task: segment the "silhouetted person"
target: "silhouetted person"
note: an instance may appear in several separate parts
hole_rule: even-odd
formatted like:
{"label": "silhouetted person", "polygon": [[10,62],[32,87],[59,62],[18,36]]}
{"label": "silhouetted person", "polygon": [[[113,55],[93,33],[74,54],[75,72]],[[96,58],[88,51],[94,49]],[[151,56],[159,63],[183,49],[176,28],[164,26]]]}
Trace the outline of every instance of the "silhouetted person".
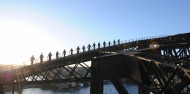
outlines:
{"label": "silhouetted person", "polygon": [[89,43],[88,47],[88,51],[90,51],[91,45]]}
{"label": "silhouetted person", "polygon": [[120,40],[118,38],[118,46],[120,44]]}
{"label": "silhouetted person", "polygon": [[100,49],[100,41],[98,44],[98,49]]}
{"label": "silhouetted person", "polygon": [[59,52],[57,50],[56,55],[56,60],[59,56]]}
{"label": "silhouetted person", "polygon": [[40,59],[40,63],[43,63],[43,57],[44,57],[42,53],[41,52]]}
{"label": "silhouetted person", "polygon": [[109,40],[108,45],[111,46],[111,42]]}
{"label": "silhouetted person", "polygon": [[77,54],[79,54],[80,49],[79,45],[76,49],[77,50]]}
{"label": "silhouetted person", "polygon": [[31,65],[33,65],[35,58],[32,54],[32,57],[30,58],[31,62]]}
{"label": "silhouetted person", "polygon": [[71,51],[71,55],[73,55],[73,49],[71,47],[70,53]]}
{"label": "silhouetted person", "polygon": [[114,39],[113,44],[116,45],[116,41]]}
{"label": "silhouetted person", "polygon": [[66,54],[66,52],[65,48],[63,52],[64,58]]}
{"label": "silhouetted person", "polygon": [[49,59],[50,62],[51,60],[52,52],[51,54],[51,51],[48,55]]}
{"label": "silhouetted person", "polygon": [[82,50],[83,48],[83,53],[85,50],[85,46],[83,44]]}
{"label": "silhouetted person", "polygon": [[104,48],[106,46],[106,42],[104,40],[103,44]]}
{"label": "silhouetted person", "polygon": [[95,49],[96,44],[94,42],[93,45],[94,51]]}

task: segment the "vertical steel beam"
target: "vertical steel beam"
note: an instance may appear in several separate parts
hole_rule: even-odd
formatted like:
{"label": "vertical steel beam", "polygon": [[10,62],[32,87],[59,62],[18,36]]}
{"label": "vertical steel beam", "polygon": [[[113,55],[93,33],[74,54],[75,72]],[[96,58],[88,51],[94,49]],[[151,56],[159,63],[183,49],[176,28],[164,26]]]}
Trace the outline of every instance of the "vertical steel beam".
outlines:
{"label": "vertical steel beam", "polygon": [[0,84],[0,94],[6,94],[6,93],[4,89],[3,84]]}
{"label": "vertical steel beam", "polygon": [[119,79],[115,79],[117,80],[111,80],[111,81],[115,87],[119,94],[130,94],[128,92],[122,83]]}
{"label": "vertical steel beam", "polygon": [[92,60],[91,69],[91,78],[92,76],[90,87],[90,94],[103,94],[103,80],[99,79],[99,76],[97,67],[97,63],[93,61]]}
{"label": "vertical steel beam", "polygon": [[95,79],[91,81],[90,90],[90,94],[103,94],[103,80],[99,80]]}
{"label": "vertical steel beam", "polygon": [[13,80],[12,92],[12,94],[14,94],[14,89],[15,89],[14,85],[14,81]]}

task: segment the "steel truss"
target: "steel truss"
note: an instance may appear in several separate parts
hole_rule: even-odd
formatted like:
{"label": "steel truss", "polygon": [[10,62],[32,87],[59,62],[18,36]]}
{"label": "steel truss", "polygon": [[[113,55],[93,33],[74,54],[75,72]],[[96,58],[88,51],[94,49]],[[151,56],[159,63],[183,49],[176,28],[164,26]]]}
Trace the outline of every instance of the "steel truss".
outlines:
{"label": "steel truss", "polygon": [[[142,83],[138,83],[140,87],[140,94],[148,94],[151,92],[155,94],[166,94],[170,93],[175,94],[190,94],[189,86],[189,82],[190,76],[189,77],[190,67],[189,63],[190,55],[190,33],[185,34],[181,34],[170,36],[163,37],[159,38],[145,39],[116,45],[102,48],[82,53],[76,54],[66,57],[50,61],[52,62],[46,61],[41,64],[26,66],[16,69],[10,71],[13,72],[13,76],[11,80],[6,82],[7,78],[2,76],[7,73],[1,73],[0,92],[3,92],[3,84],[14,84],[22,88],[22,85],[29,84],[55,83],[73,82],[80,81],[91,81],[91,87],[90,94],[103,94],[103,80],[98,79],[97,69],[94,65],[86,64],[92,60],[109,54],[110,55],[117,53],[127,54],[128,56],[138,58],[139,69],[141,76]],[[109,79],[113,84],[118,92],[121,94],[128,94],[128,93],[119,79]]]}
{"label": "steel truss", "polygon": [[143,73],[141,74],[144,74],[142,80],[143,78],[142,89],[142,94],[146,94],[151,92],[155,94],[188,94],[190,93],[188,85],[190,77],[189,72],[190,72],[189,69],[185,69],[180,67],[169,64],[162,63],[160,62],[152,61],[142,58],[140,58],[140,63],[142,70]]}
{"label": "steel truss", "polygon": [[[43,72],[40,71],[40,69],[37,69],[35,70],[38,70],[39,74],[29,75],[31,76],[26,77],[23,79],[22,80],[23,83],[28,84],[32,84],[37,83],[35,84],[41,83],[45,83],[49,82],[54,83],[66,82],[79,81],[85,81],[90,79],[90,66],[84,62],[80,62],[82,63],[70,64],[72,65],[67,65],[53,69]],[[33,68],[35,69],[35,67]]]}

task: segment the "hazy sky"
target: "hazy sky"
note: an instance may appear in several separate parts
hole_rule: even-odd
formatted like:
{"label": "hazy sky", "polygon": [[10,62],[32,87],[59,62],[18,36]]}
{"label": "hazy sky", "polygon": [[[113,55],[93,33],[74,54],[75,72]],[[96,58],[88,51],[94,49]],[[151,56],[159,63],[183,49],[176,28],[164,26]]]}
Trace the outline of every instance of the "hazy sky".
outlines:
{"label": "hazy sky", "polygon": [[0,41],[1,45],[0,50],[1,64],[8,63],[12,63],[17,64],[30,59],[30,57],[33,53],[37,59],[41,52],[46,56],[50,51],[54,54],[56,50],[61,51],[64,49],[76,48],[78,46],[86,45],[95,42],[112,41],[116,39],[126,40],[136,38],[152,36],[168,35],[181,33],[190,32],[190,0],[0,0]]}

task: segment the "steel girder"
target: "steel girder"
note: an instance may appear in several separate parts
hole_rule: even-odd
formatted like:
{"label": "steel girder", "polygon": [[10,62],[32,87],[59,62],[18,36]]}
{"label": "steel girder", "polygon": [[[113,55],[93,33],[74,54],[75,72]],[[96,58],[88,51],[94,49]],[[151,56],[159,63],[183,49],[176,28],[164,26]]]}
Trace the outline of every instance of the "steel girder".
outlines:
{"label": "steel girder", "polygon": [[59,83],[78,81],[88,81],[90,78],[90,68],[89,63],[90,63],[89,61],[87,65],[85,62],[80,62],[82,63],[70,64],[72,65],[67,65],[53,69],[43,72],[40,71],[40,69],[35,69],[35,66],[34,69],[39,71],[39,73],[37,74],[31,75],[22,79],[22,82],[26,84],[30,84],[47,83],[47,82],[52,83]]}
{"label": "steel girder", "polygon": [[190,80],[190,76],[188,72],[189,72],[189,69],[185,69],[178,66],[173,65],[169,64],[167,64],[155,61],[151,61],[150,59],[144,59],[146,58],[137,57],[140,59],[140,63],[142,70],[142,74],[145,76],[142,76],[143,82],[142,84],[143,92],[147,92],[149,93],[151,92],[155,94],[188,94],[190,93],[188,85]]}
{"label": "steel girder", "polygon": [[[76,71],[79,66],[82,67],[81,62],[86,61],[90,61],[92,58],[101,56],[107,54],[112,54],[113,52],[124,51],[136,51],[144,49],[146,49],[146,50],[140,51],[142,53],[135,56],[141,56],[145,58],[149,58],[151,60],[158,60],[163,63],[170,63],[177,62],[179,63],[174,63],[175,65],[183,63],[185,63],[180,67],[189,68],[188,64],[189,58],[189,49],[190,33],[185,33],[187,34],[181,34],[170,36],[163,37],[159,38],[144,39],[136,41],[132,41],[127,43],[120,44],[112,46],[100,48],[101,49],[92,50],[83,54],[78,54],[71,56],[67,58],[62,58],[54,60],[50,62],[46,61],[45,62],[44,64],[33,65],[29,66],[25,66],[18,69],[12,70],[10,71],[15,71],[14,75],[13,75],[16,83],[21,81],[28,84],[31,83],[35,84],[35,83],[56,82],[60,82],[75,81],[83,80],[92,79],[87,77],[90,75],[90,68],[86,68],[86,66],[83,67],[84,70],[86,70],[85,75],[81,74]],[[176,76],[175,74],[182,73],[188,76],[189,72],[188,70],[177,69],[175,73],[175,68],[171,70],[173,70],[174,71],[167,70],[164,68],[158,68],[154,66],[157,66],[153,64],[153,65],[158,73],[156,74],[159,74],[163,72],[158,72],[161,70],[164,72],[162,76],[166,75],[167,76],[173,75]],[[165,77],[161,77],[157,75],[158,76],[154,75],[149,77],[155,78],[152,80],[159,79],[160,79],[159,83],[163,88],[167,87],[168,80],[164,81]],[[1,73],[1,78],[3,82],[7,78],[2,76],[3,75],[7,73],[5,72],[6,73]],[[188,79],[186,76],[182,75],[180,76],[180,80]],[[149,47],[153,47],[154,50],[148,50],[145,48],[151,48]],[[145,67],[143,70],[147,69],[149,67]],[[148,76],[150,74],[146,72],[145,72]],[[155,51],[155,50],[158,46],[158,50]],[[176,86],[174,84],[172,88]],[[1,84],[6,84],[2,82]],[[170,78],[167,79],[172,79],[172,77]],[[73,64],[73,66],[69,65]],[[63,73],[61,72],[65,72],[65,74]],[[13,83],[9,83],[7,84],[11,84]],[[187,88],[186,91],[188,87],[184,87]],[[156,65],[159,66],[161,65]],[[185,90],[180,90],[183,91]]]}

